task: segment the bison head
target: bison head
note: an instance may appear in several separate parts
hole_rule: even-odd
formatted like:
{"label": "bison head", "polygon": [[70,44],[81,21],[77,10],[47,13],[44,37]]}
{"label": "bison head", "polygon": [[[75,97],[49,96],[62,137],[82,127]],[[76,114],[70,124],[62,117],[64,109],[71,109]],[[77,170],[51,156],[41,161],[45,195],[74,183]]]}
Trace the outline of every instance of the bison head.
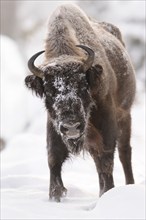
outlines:
{"label": "bison head", "polygon": [[91,108],[93,106],[94,102],[91,96],[90,87],[94,84],[90,82],[93,78],[94,72],[96,71],[91,71],[91,67],[93,63],[94,59],[94,52],[89,48],[82,45],[77,46],[85,50],[88,54],[88,58],[84,61],[67,55],[63,55],[61,59],[57,58],[39,68],[34,65],[35,60],[43,51],[36,54],[29,60],[28,65],[29,69],[35,76],[27,76],[25,80],[27,86],[36,92],[36,94],[42,97],[43,96],[45,100],[45,104],[50,116],[50,120],[52,121],[55,128],[58,134],[61,135],[64,142],[69,147],[72,152],[75,151],[77,152],[82,145],[84,140],[84,136]]}

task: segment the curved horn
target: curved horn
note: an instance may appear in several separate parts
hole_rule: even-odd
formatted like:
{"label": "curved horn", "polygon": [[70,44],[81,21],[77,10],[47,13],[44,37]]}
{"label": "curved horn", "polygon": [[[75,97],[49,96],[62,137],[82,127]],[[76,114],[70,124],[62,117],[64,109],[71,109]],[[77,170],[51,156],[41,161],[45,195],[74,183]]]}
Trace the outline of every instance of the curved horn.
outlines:
{"label": "curved horn", "polygon": [[28,63],[28,67],[29,69],[34,75],[40,77],[38,78],[43,78],[44,75],[42,71],[34,65],[34,62],[36,58],[40,55],[46,51],[41,51],[35,54],[29,59]]}
{"label": "curved horn", "polygon": [[81,48],[85,50],[88,54],[88,57],[84,64],[85,64],[84,69],[85,72],[91,67],[94,61],[95,54],[93,50],[88,47],[84,45],[76,45],[76,46]]}

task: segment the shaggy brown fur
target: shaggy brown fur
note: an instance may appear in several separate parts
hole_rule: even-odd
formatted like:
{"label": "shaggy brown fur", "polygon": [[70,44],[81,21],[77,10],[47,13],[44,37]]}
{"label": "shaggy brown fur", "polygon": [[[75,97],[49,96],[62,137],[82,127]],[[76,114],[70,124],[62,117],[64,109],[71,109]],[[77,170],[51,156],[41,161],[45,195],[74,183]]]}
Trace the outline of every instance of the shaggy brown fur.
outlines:
{"label": "shaggy brown fur", "polygon": [[[57,8],[50,17],[48,25],[48,30],[45,47],[45,62],[39,67],[45,75],[43,79],[32,76],[26,77],[26,85],[36,92],[37,95],[44,96],[46,107],[48,111],[47,136],[48,162],[50,170],[50,198],[54,198],[56,201],[60,201],[60,199],[66,191],[63,184],[61,176],[61,168],[64,161],[68,158],[70,153],[77,153],[81,150],[87,150],[94,159],[99,177],[100,195],[114,186],[113,175],[113,162],[115,147],[118,147],[120,159],[122,163],[126,180],[126,184],[130,184],[134,183],[131,164],[131,148],[130,144],[131,126],[131,119],[130,112],[135,94],[135,74],[130,59],[128,55],[120,32],[118,28],[111,24],[90,20],[81,9],[74,5],[66,4]],[[84,72],[84,67],[87,54],[80,48],[75,45],[85,45],[92,49],[95,53],[94,61],[91,68]],[[61,126],[65,124],[74,123],[77,127],[72,129],[80,132],[80,138],[68,139],[64,135],[68,128]]]}

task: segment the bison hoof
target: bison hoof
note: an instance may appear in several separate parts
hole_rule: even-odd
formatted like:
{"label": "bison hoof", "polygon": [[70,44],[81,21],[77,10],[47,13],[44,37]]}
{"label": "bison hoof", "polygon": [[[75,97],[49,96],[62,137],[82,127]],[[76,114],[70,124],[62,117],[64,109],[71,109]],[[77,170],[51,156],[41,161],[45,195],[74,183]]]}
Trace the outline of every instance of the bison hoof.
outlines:
{"label": "bison hoof", "polygon": [[59,186],[54,187],[52,190],[51,188],[50,195],[50,199],[56,201],[56,202],[60,202],[62,197],[65,197],[67,193],[67,189],[65,187]]}

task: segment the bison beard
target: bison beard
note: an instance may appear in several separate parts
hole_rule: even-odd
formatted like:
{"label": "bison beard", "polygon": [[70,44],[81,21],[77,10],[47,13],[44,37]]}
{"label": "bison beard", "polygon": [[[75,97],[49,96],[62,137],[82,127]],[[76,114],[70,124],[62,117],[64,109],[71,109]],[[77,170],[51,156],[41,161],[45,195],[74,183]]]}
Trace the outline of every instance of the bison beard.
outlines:
{"label": "bison beard", "polygon": [[78,154],[82,149],[83,151],[84,137],[83,136],[78,138],[65,140],[63,141],[65,142],[70,153],[74,154]]}
{"label": "bison beard", "polygon": [[[99,178],[100,196],[108,190],[114,187],[113,172],[113,167],[114,153],[116,146],[118,147],[119,155],[123,168],[125,176],[126,184],[132,184],[134,181],[131,163],[131,148],[130,144],[131,128],[131,117],[130,112],[135,94],[135,77],[133,68],[125,47],[121,34],[118,28],[110,24],[103,22],[97,22],[87,17],[84,12],[75,5],[67,4],[60,6],[51,16],[48,25],[48,31],[46,40],[45,51],[39,52],[32,56],[28,62],[28,66],[33,75],[27,76],[25,82],[27,87],[36,93],[36,95],[44,99],[48,117],[47,124],[47,140],[48,162],[50,170],[50,185],[49,194],[50,198],[60,202],[62,196],[67,192],[63,184],[61,173],[62,165],[71,154],[77,154],[82,150],[87,150],[92,157],[95,163]],[[36,67],[34,64],[35,59],[44,52],[46,58],[40,67]]]}

